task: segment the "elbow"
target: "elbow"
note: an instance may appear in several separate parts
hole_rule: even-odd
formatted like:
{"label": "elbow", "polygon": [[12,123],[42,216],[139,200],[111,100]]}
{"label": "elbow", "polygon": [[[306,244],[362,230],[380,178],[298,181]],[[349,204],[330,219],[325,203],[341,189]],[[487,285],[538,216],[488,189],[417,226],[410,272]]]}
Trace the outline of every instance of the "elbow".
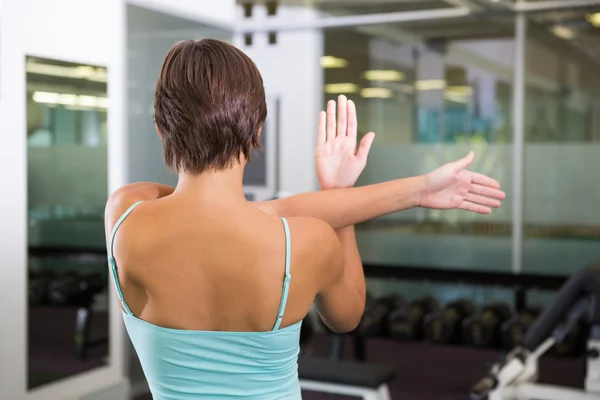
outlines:
{"label": "elbow", "polygon": [[323,319],[324,324],[328,327],[331,332],[338,334],[344,334],[353,332],[357,328],[361,322],[364,311],[364,307],[360,308],[357,308],[356,311],[347,314],[342,317],[339,316],[335,318],[328,320]]}
{"label": "elbow", "polygon": [[360,324],[361,318],[354,318],[356,319],[349,320],[334,324],[328,326],[333,333],[340,334],[345,334],[353,332],[358,326]]}

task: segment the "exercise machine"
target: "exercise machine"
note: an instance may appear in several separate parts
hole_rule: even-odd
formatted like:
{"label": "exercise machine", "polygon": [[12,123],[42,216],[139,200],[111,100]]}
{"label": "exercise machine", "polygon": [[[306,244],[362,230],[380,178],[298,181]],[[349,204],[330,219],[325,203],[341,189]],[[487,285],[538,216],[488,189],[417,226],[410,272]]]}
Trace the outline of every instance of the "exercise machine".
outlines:
{"label": "exercise machine", "polygon": [[[543,312],[527,332],[522,345],[511,350],[502,361],[492,366],[487,376],[474,385],[470,394],[472,400],[596,400],[600,399],[600,268],[590,268],[581,271],[570,278],[559,291],[554,302]],[[585,353],[587,360],[587,372],[583,390],[537,383],[539,372],[539,359],[556,345],[564,342],[569,333],[583,318],[589,331]]]}

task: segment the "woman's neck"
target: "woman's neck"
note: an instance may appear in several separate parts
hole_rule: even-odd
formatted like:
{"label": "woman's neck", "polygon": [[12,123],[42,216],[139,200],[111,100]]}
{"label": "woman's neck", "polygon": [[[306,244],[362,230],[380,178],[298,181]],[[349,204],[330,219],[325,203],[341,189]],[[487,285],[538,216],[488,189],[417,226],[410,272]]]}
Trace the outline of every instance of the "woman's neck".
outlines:
{"label": "woman's neck", "polygon": [[207,171],[197,175],[191,175],[184,173],[179,173],[179,180],[174,193],[187,196],[192,196],[198,199],[216,199],[220,202],[231,202],[246,201],[243,189],[243,178],[244,168],[241,164],[237,163],[231,167],[223,170],[213,171]]}

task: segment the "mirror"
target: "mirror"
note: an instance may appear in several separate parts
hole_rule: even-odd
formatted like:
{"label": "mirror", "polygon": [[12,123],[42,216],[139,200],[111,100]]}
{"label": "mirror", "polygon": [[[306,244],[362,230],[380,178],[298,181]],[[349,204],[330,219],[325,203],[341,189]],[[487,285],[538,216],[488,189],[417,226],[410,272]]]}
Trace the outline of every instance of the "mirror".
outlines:
{"label": "mirror", "polygon": [[107,68],[28,57],[26,61],[28,204],[28,355],[28,387],[33,388],[105,365],[108,354],[108,310],[106,250],[103,217],[108,194],[107,173]]}

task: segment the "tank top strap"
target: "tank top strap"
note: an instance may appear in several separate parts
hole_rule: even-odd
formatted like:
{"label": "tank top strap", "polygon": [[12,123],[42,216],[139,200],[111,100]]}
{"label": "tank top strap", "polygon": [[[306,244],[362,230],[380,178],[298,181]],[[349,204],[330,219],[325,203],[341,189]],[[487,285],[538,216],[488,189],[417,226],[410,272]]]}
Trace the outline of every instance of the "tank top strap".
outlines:
{"label": "tank top strap", "polygon": [[126,303],[121,289],[119,281],[117,268],[116,261],[114,257],[114,240],[118,229],[123,222],[129,215],[142,201],[138,201],[131,206],[123,213],[114,226],[110,236],[108,251],[109,263],[113,280],[118,297],[124,311],[128,314],[133,315]]}
{"label": "tank top strap", "polygon": [[282,294],[276,322],[273,331],[279,330],[284,315],[288,297],[289,289],[291,278],[290,266],[291,262],[291,243],[290,232],[288,223],[286,218],[281,218],[283,224],[285,235],[285,273],[284,277]]}

